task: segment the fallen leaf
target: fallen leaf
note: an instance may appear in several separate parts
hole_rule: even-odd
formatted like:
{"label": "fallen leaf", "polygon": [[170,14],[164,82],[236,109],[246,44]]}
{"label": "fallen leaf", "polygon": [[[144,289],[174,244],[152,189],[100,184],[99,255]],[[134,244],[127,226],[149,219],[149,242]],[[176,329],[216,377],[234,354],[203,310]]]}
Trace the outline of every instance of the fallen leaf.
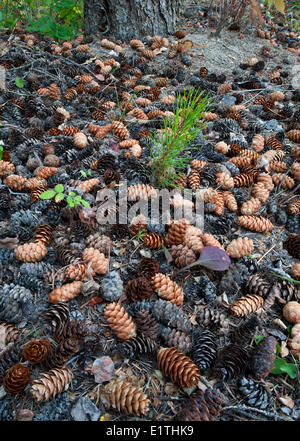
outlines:
{"label": "fallen leaf", "polygon": [[12,249],[16,248],[19,243],[19,241],[17,237],[7,237],[5,238],[0,240],[0,247],[5,248]]}
{"label": "fallen leaf", "polygon": [[164,389],[164,391],[167,395],[175,397],[176,396],[178,396],[178,387],[176,386],[172,383],[167,383]]}
{"label": "fallen leaf", "polygon": [[103,356],[95,360],[90,370],[94,375],[96,384],[97,383],[102,383],[106,381],[108,381],[115,376],[115,371],[114,364],[111,358],[107,356]]}
{"label": "fallen leaf", "polygon": [[32,421],[34,414],[34,412],[28,409],[23,409],[19,411],[16,418],[18,422],[19,421]]}
{"label": "fallen leaf", "polygon": [[290,398],[287,394],[286,396],[280,397],[279,396],[279,401],[284,405],[290,408],[291,409],[293,409],[295,404],[291,397]]}
{"label": "fallen leaf", "polygon": [[287,347],[287,343],[284,341],[282,341],[281,344],[280,354],[283,358],[287,356],[288,354],[289,356],[289,351]]}

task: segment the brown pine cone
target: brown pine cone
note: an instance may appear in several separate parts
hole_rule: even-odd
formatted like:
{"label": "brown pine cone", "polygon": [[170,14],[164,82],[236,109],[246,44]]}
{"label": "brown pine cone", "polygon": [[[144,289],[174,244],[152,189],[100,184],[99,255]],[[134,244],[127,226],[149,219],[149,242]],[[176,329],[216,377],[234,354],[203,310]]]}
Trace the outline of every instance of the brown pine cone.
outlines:
{"label": "brown pine cone", "polygon": [[34,365],[42,362],[45,361],[49,354],[51,349],[50,341],[46,338],[40,338],[42,339],[33,340],[25,344],[23,348],[22,355],[29,363],[30,364]]}
{"label": "brown pine cone", "polygon": [[[75,265],[71,265],[66,268],[64,274],[65,279],[67,280],[78,281],[83,280],[86,276],[88,272],[88,265],[86,264],[79,264]],[[93,271],[91,275],[95,274]]]}
{"label": "brown pine cone", "polygon": [[239,237],[238,239],[232,240],[228,246],[227,245],[226,251],[229,256],[234,258],[238,258],[248,256],[253,251],[254,247],[253,241],[249,239],[246,237]]}
{"label": "brown pine cone", "polygon": [[118,121],[113,121],[111,125],[111,129],[116,137],[123,139],[129,138],[130,136],[129,132],[122,122]]}
{"label": "brown pine cone", "polygon": [[76,148],[80,150],[85,148],[88,144],[88,140],[86,136],[83,132],[80,131],[80,132],[74,134],[73,137],[73,141],[76,147]]}
{"label": "brown pine cone", "polygon": [[238,220],[239,225],[246,229],[251,231],[262,232],[267,232],[274,228],[273,224],[267,219],[262,217],[263,216],[240,216],[239,215]]}
{"label": "brown pine cone", "polygon": [[36,228],[35,232],[34,233],[33,238],[36,243],[40,242],[46,246],[49,245],[52,240],[53,232],[53,228],[49,225],[45,224]]}
{"label": "brown pine cone", "polygon": [[263,339],[256,347],[252,357],[251,363],[251,367],[252,371],[256,378],[261,380],[269,375],[272,370],[274,366],[274,362],[276,357],[276,339],[272,336],[268,336]]}
{"label": "brown pine cone", "polygon": [[103,177],[105,184],[105,185],[109,185],[113,182],[119,183],[120,179],[121,179],[120,174],[117,170],[107,169],[104,174]]}
{"label": "brown pine cone", "polygon": [[216,205],[215,215],[220,216],[222,216],[224,213],[225,205],[224,200],[224,196],[222,192],[217,190],[216,190],[214,194],[213,198],[211,202],[212,203]]}
{"label": "brown pine cone", "polygon": [[3,379],[3,386],[6,393],[13,394],[17,394],[23,391],[29,382],[30,376],[30,372],[28,367],[19,363],[14,365],[10,368],[6,374]]}
{"label": "brown pine cone", "polygon": [[260,210],[261,204],[260,200],[257,198],[252,197],[251,199],[243,203],[241,207],[241,214],[244,215],[252,215],[258,211]]}
{"label": "brown pine cone", "polygon": [[60,369],[52,369],[47,372],[42,374],[40,378],[33,380],[30,390],[31,395],[32,395],[36,402],[46,402],[50,399],[52,399],[57,395],[67,390],[73,378],[73,374],[71,370],[65,367]]}
{"label": "brown pine cone", "polygon": [[204,393],[201,389],[199,389],[191,395],[189,399],[185,401],[176,419],[179,421],[215,421],[215,417],[218,416],[225,401],[224,395],[217,389],[213,389],[207,388]]}
{"label": "brown pine cone", "polygon": [[192,226],[189,226],[186,231],[185,237],[184,240],[183,245],[185,245],[190,249],[196,253],[200,254],[202,250],[204,247],[204,245],[201,239],[202,235],[201,231],[197,228]]}
{"label": "brown pine cone", "polygon": [[199,70],[199,75],[201,78],[205,78],[206,77],[208,73],[208,69],[204,66],[202,66]]}
{"label": "brown pine cone", "polygon": [[136,336],[136,327],[131,317],[127,313],[123,307],[119,303],[113,302],[107,305],[104,310],[104,316],[109,325],[113,332],[117,337],[120,341],[124,341],[128,339]]}
{"label": "brown pine cone", "polygon": [[292,266],[291,270],[291,274],[294,279],[299,280],[300,280],[300,263],[298,263],[300,262],[296,263]]}
{"label": "brown pine cone", "polygon": [[240,156],[241,151],[242,153],[242,148],[239,144],[235,143],[233,143],[229,145],[229,147],[228,156],[231,157],[231,158]]}
{"label": "brown pine cone", "polygon": [[294,180],[296,181],[300,181],[300,163],[298,162],[299,163],[294,162],[291,167],[291,172]]}
{"label": "brown pine cone", "polygon": [[200,372],[198,368],[194,362],[188,357],[179,350],[175,348],[166,348],[160,347],[157,353],[157,359],[159,367],[163,375],[169,377],[173,383],[177,384],[181,387],[188,387],[197,386],[200,379]]}
{"label": "brown pine cone", "polygon": [[24,191],[28,191],[30,192],[34,190],[42,187],[45,188],[47,187],[47,181],[44,179],[34,177],[26,180],[26,181],[24,184]]}
{"label": "brown pine cone", "polygon": [[35,243],[31,243],[26,243],[15,248],[14,253],[16,259],[22,261],[22,262],[31,263],[40,261],[45,257],[47,253],[47,249],[45,245],[43,243],[39,242]]}
{"label": "brown pine cone", "polygon": [[130,414],[137,416],[143,415],[147,413],[149,407],[150,401],[147,397],[147,395],[143,393],[142,389],[136,386],[130,382],[118,378],[112,380],[105,386],[101,395],[103,401],[103,399],[115,409],[122,413],[127,415]]}
{"label": "brown pine cone", "polygon": [[48,302],[50,303],[67,302],[72,299],[76,297],[80,292],[82,286],[82,282],[80,281],[76,281],[71,283],[70,283],[60,286],[62,287],[57,288],[52,291],[51,292],[48,297]]}
{"label": "brown pine cone", "polygon": [[156,198],[157,196],[157,191],[151,186],[147,184],[136,184],[138,185],[133,185],[128,187],[127,189],[127,193],[128,201],[132,201],[145,200],[152,198]]}
{"label": "brown pine cone", "polygon": [[[62,264],[62,266],[67,266],[71,264],[74,265],[80,262],[81,260],[79,251],[71,247],[70,247],[63,245],[59,245],[57,246],[56,247],[56,257],[58,262]],[[65,232],[63,231],[62,232],[64,237]],[[56,242],[57,240],[59,238],[56,238]]]}
{"label": "brown pine cone", "polygon": [[231,307],[231,312],[234,316],[239,317],[243,317],[244,315],[248,315],[256,311],[262,307],[264,303],[264,299],[260,296],[255,294],[250,294],[245,296],[238,299]]}
{"label": "brown pine cone", "polygon": [[293,235],[288,237],[288,238],[283,244],[283,248],[287,250],[290,255],[296,259],[300,260],[300,234],[296,235]]}
{"label": "brown pine cone", "polygon": [[93,190],[93,188],[100,184],[100,180],[97,178],[94,178],[84,181],[80,184],[76,186],[78,188],[86,192],[89,192]]}
{"label": "brown pine cone", "polygon": [[261,182],[260,182],[253,185],[251,195],[256,198],[260,200],[260,202],[265,203],[269,197],[270,191],[266,188],[265,183]]}
{"label": "brown pine cone", "polygon": [[133,116],[138,119],[142,120],[146,120],[150,119],[148,117],[142,109],[136,108],[131,112],[133,112]]}
{"label": "brown pine cone", "polygon": [[282,173],[278,173],[274,175],[273,174],[272,178],[274,185],[277,186],[281,185],[281,188],[284,189],[291,189],[294,187],[295,183],[294,179]]}
{"label": "brown pine cone", "polygon": [[290,141],[292,141],[296,143],[300,143],[300,130],[290,130],[287,134],[288,137]]}
{"label": "brown pine cone", "polygon": [[[111,124],[107,124],[109,125],[101,126],[96,126],[95,137],[95,138],[100,139],[106,136],[111,130]],[[89,125],[89,129],[91,132],[91,128]]]}
{"label": "brown pine cone", "polygon": [[252,294],[256,294],[260,296],[265,297],[269,292],[271,288],[270,284],[262,278],[257,274],[254,274],[249,277],[245,287],[247,291],[251,293]]}
{"label": "brown pine cone", "polygon": [[5,177],[14,173],[15,169],[14,163],[13,165],[12,163],[2,160],[0,160],[0,174],[1,178]]}
{"label": "brown pine cone", "polygon": [[223,247],[217,239],[213,237],[214,236],[208,233],[206,233],[202,235],[202,241],[205,247],[206,246],[214,246],[219,248],[223,250],[225,249]]}
{"label": "brown pine cone", "polygon": [[141,310],[136,313],[135,318],[135,322],[137,331],[137,335],[141,334],[145,336],[153,339],[156,340],[158,335],[160,325],[159,324],[151,312],[146,310]]}
{"label": "brown pine cone", "polygon": [[52,334],[61,332],[65,325],[68,321],[69,312],[69,308],[67,304],[62,302],[57,303],[49,306],[46,311],[42,313],[43,320],[45,329]]}
{"label": "brown pine cone", "polygon": [[177,178],[173,181],[173,183],[175,187],[179,187],[186,188],[188,183],[188,178],[186,174],[182,173],[180,173]]}
{"label": "brown pine cone", "polygon": [[199,171],[204,168],[205,168],[205,167],[208,163],[208,162],[200,160],[195,159],[191,161],[190,166],[191,168],[196,170]]}
{"label": "brown pine cone", "polygon": [[86,326],[85,325],[83,321],[78,321],[74,319],[70,320],[72,321],[68,321],[62,324],[62,327],[56,330],[53,334],[53,338],[58,342],[60,342],[64,339],[75,339],[79,341],[80,341],[86,336],[87,332]]}
{"label": "brown pine cone", "polygon": [[33,202],[38,202],[40,200],[40,196],[43,192],[47,190],[47,187],[42,186],[38,188],[31,191],[30,193],[30,197]]}
{"label": "brown pine cone", "polygon": [[65,363],[75,354],[79,351],[79,344],[78,339],[74,338],[66,338],[61,341],[56,347],[55,349],[52,349],[47,359],[45,364],[48,369],[55,368],[60,368],[64,367]]}
{"label": "brown pine cone", "polygon": [[75,134],[80,132],[80,129],[78,127],[72,126],[66,126],[63,130],[64,135],[68,136],[72,136],[75,135]]}
{"label": "brown pine cone", "polygon": [[243,187],[247,187],[251,186],[254,182],[254,176],[251,174],[242,173],[233,177],[234,185],[237,188]]}
{"label": "brown pine cone", "polygon": [[77,90],[73,87],[68,89],[67,90],[64,95],[64,99],[67,99],[65,100],[70,101],[76,98],[77,94]]}
{"label": "brown pine cone", "polygon": [[85,249],[82,255],[82,258],[85,263],[87,263],[91,262],[91,266],[94,271],[98,274],[106,274],[109,268],[109,261],[98,249],[90,247]]}
{"label": "brown pine cone", "polygon": [[257,152],[257,153],[261,152],[264,148],[264,145],[265,141],[263,136],[259,134],[255,134],[252,140],[252,146],[253,150]]}
{"label": "brown pine cone", "polygon": [[37,178],[44,179],[46,180],[47,179],[53,175],[57,173],[58,169],[57,167],[41,167],[37,169],[36,168],[35,174]]}
{"label": "brown pine cone", "polygon": [[127,297],[130,301],[135,302],[146,299],[148,297],[149,297],[153,296],[154,292],[152,287],[149,281],[144,277],[139,277],[137,278],[129,281],[126,287],[126,293]]}
{"label": "brown pine cone", "polygon": [[247,157],[246,157],[237,156],[230,159],[229,162],[231,162],[235,165],[240,169],[243,167],[251,165],[251,159]]}
{"label": "brown pine cone", "polygon": [[8,185],[13,191],[20,192],[24,191],[24,187],[27,180],[25,177],[17,175],[11,175],[4,179],[4,184]]}
{"label": "brown pine cone", "polygon": [[234,193],[228,192],[230,191],[226,191],[223,193],[224,199],[224,203],[225,207],[229,209],[229,211],[234,212],[236,212],[238,208],[237,202],[233,194]]}
{"label": "brown pine cone", "polygon": [[200,175],[198,170],[194,169],[192,169],[188,177],[188,183],[190,188],[194,190],[198,188],[200,184]]}
{"label": "brown pine cone", "polygon": [[185,236],[187,227],[189,223],[184,217],[182,220],[178,221],[174,221],[174,220],[170,221],[167,234],[166,237],[166,243],[168,246],[173,245],[178,245],[183,243]]}
{"label": "brown pine cone", "polygon": [[272,161],[269,166],[269,170],[270,172],[283,173],[287,170],[287,164],[285,162],[279,161]]}
{"label": "brown pine cone", "polygon": [[292,201],[288,203],[288,205],[287,210],[288,214],[293,215],[295,216],[300,214],[300,198],[297,198]]}
{"label": "brown pine cone", "polygon": [[183,305],[184,296],[182,288],[181,288],[167,276],[161,273],[157,273],[157,274],[153,276],[151,281],[154,289],[158,294],[161,298],[168,300],[177,306]]}
{"label": "brown pine cone", "polygon": [[274,189],[274,185],[272,179],[272,178],[269,174],[265,173],[260,173],[257,178],[257,183],[262,183],[264,186],[268,191],[272,191]]}
{"label": "brown pine cone", "polygon": [[258,153],[252,150],[248,149],[243,149],[238,156],[242,157],[246,157],[251,159],[251,164],[256,164],[257,161],[259,157]]}
{"label": "brown pine cone", "polygon": [[161,249],[164,244],[165,240],[163,236],[157,233],[147,233],[143,238],[143,244],[146,248],[153,249],[158,250],[156,249]]}
{"label": "brown pine cone", "polygon": [[233,188],[234,186],[234,181],[232,177],[227,173],[221,172],[223,173],[216,173],[216,180],[217,186],[221,188],[221,189],[228,190]]}
{"label": "brown pine cone", "polygon": [[54,101],[55,101],[59,100],[60,96],[60,90],[58,86],[54,83],[53,83],[48,87],[49,91],[49,94]]}
{"label": "brown pine cone", "polygon": [[138,275],[139,277],[152,278],[155,274],[159,272],[159,263],[156,259],[150,258],[142,258],[139,262],[137,272],[138,270]]}
{"label": "brown pine cone", "polygon": [[197,257],[193,250],[182,244],[178,244],[180,245],[173,245],[170,250],[170,253],[174,261],[175,265],[179,268],[183,268],[188,265],[196,261]]}
{"label": "brown pine cone", "polygon": [[90,247],[98,249],[99,251],[105,255],[109,254],[112,248],[112,242],[109,236],[103,235],[99,233],[95,233],[88,236],[85,241],[85,244],[88,249]]}
{"label": "brown pine cone", "polygon": [[231,91],[232,89],[232,85],[228,83],[225,83],[223,84],[217,89],[217,93],[218,95],[223,94],[225,94]]}
{"label": "brown pine cone", "polygon": [[18,328],[17,328],[10,324],[3,322],[1,322],[0,325],[0,331],[1,339],[5,345],[8,345],[9,343],[16,342],[18,339],[20,334]]}

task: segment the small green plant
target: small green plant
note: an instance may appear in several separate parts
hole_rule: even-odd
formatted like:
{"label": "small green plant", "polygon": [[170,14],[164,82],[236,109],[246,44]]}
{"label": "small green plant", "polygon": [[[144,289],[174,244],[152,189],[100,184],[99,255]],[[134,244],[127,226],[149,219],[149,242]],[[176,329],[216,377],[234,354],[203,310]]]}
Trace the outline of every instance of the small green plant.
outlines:
{"label": "small green plant", "polygon": [[141,229],[141,231],[140,229],[136,235],[132,237],[132,240],[137,240],[139,242],[143,242],[144,236],[147,234],[145,230]]}
{"label": "small green plant", "polygon": [[4,146],[2,139],[0,142],[0,160],[2,160],[3,154],[3,144]]}
{"label": "small green plant", "polygon": [[89,168],[88,172],[83,171],[85,170],[80,170],[81,175],[85,178],[87,178],[87,177],[92,175],[92,172]]}
{"label": "small green plant", "polygon": [[54,188],[41,193],[40,198],[40,199],[45,200],[51,199],[54,198],[55,202],[59,202],[65,199],[68,205],[69,210],[70,209],[74,208],[79,205],[84,205],[82,206],[88,207],[91,205],[86,201],[79,195],[75,195],[77,194],[74,192],[70,192],[67,196],[64,192],[64,186],[61,184],[57,184]]}
{"label": "small green plant", "polygon": [[202,97],[203,93],[191,88],[187,95],[184,91],[183,95],[177,93],[177,104],[173,106],[174,117],[168,117],[164,119],[164,128],[161,135],[157,134],[152,135],[150,148],[151,160],[151,172],[152,178],[157,186],[161,188],[168,186],[174,186],[173,181],[178,177],[180,172],[185,169],[191,158],[182,155],[192,148],[188,146],[196,137],[200,135],[205,125],[203,118],[204,113],[206,112],[210,103],[210,98],[206,97]]}

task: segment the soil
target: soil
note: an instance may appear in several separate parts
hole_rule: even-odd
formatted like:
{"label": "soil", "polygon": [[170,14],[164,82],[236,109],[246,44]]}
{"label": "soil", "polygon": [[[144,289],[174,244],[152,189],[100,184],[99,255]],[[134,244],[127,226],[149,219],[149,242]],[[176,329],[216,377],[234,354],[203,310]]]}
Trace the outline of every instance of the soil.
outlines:
{"label": "soil", "polygon": [[[225,249],[234,238],[247,237],[253,241],[254,248],[250,255],[231,260],[230,268],[221,272],[201,266],[180,272],[173,261],[169,264],[165,250],[149,250],[127,232],[122,237],[120,228],[113,231],[111,226],[82,222],[75,209],[73,222],[65,205],[46,201],[32,202],[28,193],[8,188],[4,176],[0,183],[0,280],[3,298],[16,285],[23,287],[26,299],[20,299],[15,317],[0,304],[0,320],[19,329],[18,342],[5,345],[0,339],[0,368],[6,358],[5,351],[18,343],[22,347],[26,342],[46,336],[54,347],[59,343],[45,326],[42,316],[49,308],[48,296],[53,289],[63,285],[65,267],[69,265],[57,259],[57,243],[77,251],[79,257],[87,246],[86,238],[97,231],[112,238],[112,249],[105,254],[109,259],[109,272],[117,271],[121,280],[115,286],[116,298],[133,317],[138,309],[151,308],[159,298],[156,294],[145,303],[129,301],[126,295],[126,284],[138,276],[137,267],[142,258],[154,258],[160,263],[159,272],[166,274],[184,290],[184,303],[178,308],[185,313],[192,330],[181,334],[176,343],[181,350],[196,337],[196,330],[209,329],[216,337],[218,353],[233,342],[232,332],[255,315],[259,324],[241,345],[250,355],[258,348],[254,336],[274,337],[281,348],[280,356],[298,368],[292,379],[288,374],[271,374],[259,380],[245,369],[241,374],[234,370],[231,378],[221,379],[212,365],[201,372],[201,386],[218,389],[223,395],[224,401],[216,416],[205,417],[221,421],[294,421],[300,418],[299,366],[290,352],[284,355],[284,347],[288,341],[291,325],[283,319],[282,309],[285,302],[291,300],[299,301],[300,295],[296,282],[279,286],[281,299],[267,310],[261,309],[248,316],[237,318],[230,311],[231,305],[239,298],[249,293],[245,284],[251,275],[258,274],[271,285],[288,282],[281,277],[291,278],[291,266],[298,261],[283,248],[284,241],[293,234],[300,234],[299,215],[291,216],[286,210],[290,198],[300,194],[297,180],[291,189],[274,188],[267,201],[256,214],[266,216],[275,226],[268,234],[250,231],[240,227],[236,219],[240,214],[230,212],[227,208],[221,217],[205,209],[204,232],[212,234]],[[93,72],[95,59],[115,58],[131,66],[130,75],[140,66],[136,62],[139,54],[125,44],[121,56],[100,46],[102,36],[94,37],[85,60],[63,58],[49,50],[50,43],[42,39],[30,46],[17,35],[6,45],[8,36],[2,36],[2,53],[0,63],[8,63],[19,57],[22,61],[7,68],[6,91],[1,91],[0,117],[3,122],[0,137],[16,168],[15,174],[29,178],[33,177],[35,168],[28,165],[28,158],[44,161],[40,145],[47,143],[53,144],[59,161],[59,178],[48,179],[49,189],[59,183],[77,188],[73,180],[100,179],[100,187],[105,187],[102,171],[90,169],[92,162],[108,153],[115,157],[116,167],[128,185],[152,182],[142,174],[150,159],[147,141],[139,140],[143,150],[141,157],[132,162],[125,160],[123,150],[117,148],[120,139],[110,134],[98,141],[89,133],[89,123],[104,125],[109,121],[93,121],[90,114],[105,101],[115,101],[114,77],[98,78],[100,93],[69,101],[61,97],[55,101],[46,96],[39,96],[28,80],[28,74],[36,73],[40,89],[55,83],[64,91],[77,85],[77,76]],[[224,30],[219,38],[215,38],[212,24],[201,15],[190,19],[181,18],[178,27],[186,31],[185,39],[193,42],[192,50],[169,60],[166,49],[146,63],[147,84],[154,86],[153,78],[166,76],[165,70],[169,66],[176,74],[162,90],[162,95],[173,95],[185,88],[193,86],[206,90],[214,99],[212,112],[216,112],[220,123],[226,118],[221,102],[228,109],[227,97],[236,92],[241,94],[248,112],[243,116],[258,127],[243,129],[227,119],[223,126],[209,121],[205,135],[196,139],[187,154],[193,153],[196,146],[196,157],[213,165],[228,164],[229,156],[215,154],[213,146],[218,141],[239,142],[243,148],[250,148],[253,135],[258,132],[266,138],[275,135],[282,143],[287,174],[291,176],[291,165],[300,159],[291,155],[291,149],[300,146],[288,139],[287,132],[291,122],[299,125],[299,97],[293,85],[294,66],[300,61],[300,57],[278,41],[276,48],[267,40],[258,38],[254,27],[238,32]],[[97,282],[99,286],[68,301],[70,319],[86,326],[87,334],[80,342],[80,350],[68,358],[66,365],[73,372],[73,380],[67,389],[45,403],[34,400],[30,392],[31,383],[48,370],[44,364],[30,365],[30,382],[22,393],[13,396],[0,387],[0,420],[67,421],[173,421],[181,418],[180,411],[196,388],[178,387],[162,372],[153,353],[132,357],[122,355],[121,344],[104,318],[104,307],[114,299],[112,291],[105,297],[102,286],[103,274],[88,278]],[[108,355],[107,368],[113,368],[115,376],[139,385],[150,400],[149,410],[145,415],[135,416],[118,411],[106,403],[101,394],[110,377],[106,372],[105,383],[97,383],[93,371],[93,362]],[[25,264],[15,258],[13,250],[18,245],[30,242],[37,227],[44,224],[52,225],[55,234],[41,263]],[[72,116],[64,125],[78,127],[87,135],[91,151],[74,149],[72,138],[59,133],[53,137],[48,132],[56,107],[64,107]],[[285,102],[276,104],[275,112],[264,112],[261,106],[252,104],[258,95],[267,95],[275,90],[285,93]],[[199,316],[204,309],[223,314],[229,321],[230,332],[223,332],[218,323],[205,325]],[[233,190],[239,206],[251,198],[251,186]],[[136,138],[140,130],[154,125],[135,120],[128,125],[131,138]],[[247,63],[252,56],[266,63],[262,72],[253,72]],[[162,346],[177,346],[162,338],[167,322],[162,319],[157,343]],[[251,383],[257,394],[252,400],[241,390],[242,382]],[[279,66],[284,73],[281,85],[271,82],[270,76]],[[251,90],[240,85],[254,77],[260,81],[261,87]],[[224,95],[217,95],[218,87],[225,82],[233,84],[233,91]],[[203,66],[220,81],[201,79],[198,73]],[[148,231],[166,235],[167,229],[164,225],[148,225]],[[84,199],[95,205],[96,188],[89,193],[81,192]],[[291,116],[276,118],[285,105],[291,109]],[[65,73],[71,66],[78,68],[80,73],[73,78]],[[8,237],[18,239],[10,248],[2,240]],[[24,80],[24,88],[15,87],[16,75]],[[185,354],[193,360],[193,347],[189,346]],[[21,357],[8,363],[8,367],[17,362],[28,363]],[[158,102],[152,104],[158,108],[172,111]],[[218,188],[213,176],[207,185]],[[38,130],[29,136],[28,129],[34,127]],[[268,47],[267,56],[261,55],[264,47]],[[175,40],[175,36],[168,36],[170,44]],[[119,185],[111,184],[116,193]],[[31,108],[30,101],[39,103]]]}

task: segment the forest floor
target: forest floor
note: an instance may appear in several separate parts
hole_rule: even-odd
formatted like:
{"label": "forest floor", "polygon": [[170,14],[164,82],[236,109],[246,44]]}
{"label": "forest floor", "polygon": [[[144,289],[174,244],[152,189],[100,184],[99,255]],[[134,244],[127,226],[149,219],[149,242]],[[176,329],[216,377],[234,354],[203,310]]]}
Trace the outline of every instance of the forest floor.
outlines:
{"label": "forest floor", "polygon": [[[138,63],[139,53],[126,44],[121,54],[100,45],[101,36],[86,40],[88,53],[72,50],[70,57],[62,57],[60,47],[40,37],[32,38],[18,34],[6,45],[9,34],[0,36],[2,52],[0,64],[6,68],[6,88],[0,95],[0,137],[3,141],[6,164],[0,164],[0,252],[1,274],[0,320],[4,323],[0,329],[0,379],[4,378],[10,367],[19,362],[30,368],[30,381],[22,393],[10,395],[2,384],[0,390],[0,420],[65,421],[171,421],[175,420],[258,421],[294,421],[300,418],[300,383],[299,364],[289,349],[288,343],[292,326],[282,315],[284,303],[300,300],[300,290],[291,275],[291,267],[300,259],[299,246],[291,256],[282,244],[292,235],[300,233],[299,212],[291,215],[289,202],[299,199],[299,173],[292,167],[299,162],[299,96],[295,68],[300,58],[286,46],[300,37],[290,36],[286,42],[279,41],[281,26],[273,36],[276,46],[266,39],[258,38],[254,27],[242,32],[224,30],[218,39],[212,34],[214,29],[202,13],[196,17],[180,19],[178,27],[186,32],[183,40],[193,41],[193,48],[170,59],[166,47],[155,58]],[[104,126],[121,116],[118,107],[124,91],[132,94],[136,84],[159,87],[161,94],[145,107],[137,103],[133,104],[147,114],[153,109],[173,111],[173,107],[162,103],[161,98],[195,86],[207,91],[213,98],[215,119],[207,122],[204,138],[199,135],[187,153],[207,163],[200,175],[200,189],[219,189],[215,174],[224,171],[234,177],[243,171],[231,162],[233,151],[219,153],[213,148],[218,141],[239,145],[238,152],[247,149],[253,152],[252,141],[256,134],[263,135],[265,143],[260,155],[272,149],[281,152],[273,169],[268,162],[250,161],[249,165],[257,167],[258,173],[250,184],[230,189],[237,202],[238,210],[231,210],[227,204],[221,215],[216,213],[216,203],[205,203],[204,232],[210,235],[210,242],[201,236],[204,245],[212,245],[212,237],[218,241],[217,246],[226,250],[229,243],[240,237],[249,238],[253,244],[251,251],[238,258],[232,257],[229,269],[222,271],[198,267],[180,272],[175,260],[168,262],[168,254],[162,249],[149,249],[130,234],[130,230],[114,225],[87,224],[78,209],[71,224],[65,202],[35,201],[33,193],[44,187],[26,189],[21,178],[32,179],[41,165],[55,167],[54,175],[46,178],[48,189],[60,184],[79,193],[94,207],[97,189],[110,187],[118,194],[118,181],[104,181],[104,173],[108,168],[119,172],[120,183],[126,180],[128,186],[153,183],[145,171],[150,160],[149,137],[143,138],[142,130],[163,128],[161,119],[124,119],[132,139],[138,139],[142,149],[142,156],[126,158],[117,134],[109,132],[98,140],[92,126]],[[47,300],[53,289],[72,282],[65,274],[66,267],[81,263],[84,250],[90,247],[100,250],[109,261],[108,276],[102,273],[82,279],[81,292],[68,302],[68,319]],[[181,368],[179,360],[170,372],[156,360],[157,342],[159,346],[176,348],[201,368],[200,390],[223,394],[220,405],[201,392],[196,396],[196,387],[180,387],[173,378]],[[159,264],[159,272],[167,275],[183,289],[184,303],[170,310],[168,299],[160,300],[147,280],[140,288],[128,283],[143,275],[141,263],[153,265],[144,259],[155,259]],[[266,217],[272,224],[270,231],[262,232],[240,227],[241,206],[252,197],[253,185],[262,173],[271,178],[270,193],[253,215]],[[122,344],[105,319],[105,307],[115,301],[123,306],[137,327],[137,333],[155,337],[153,341],[129,339]],[[20,245],[31,241],[37,227],[47,224],[53,228],[52,242],[47,243],[47,254],[39,259],[16,258],[15,251]],[[24,344],[43,337],[51,343],[52,357],[42,363],[28,364],[22,352]],[[236,317],[230,309],[233,304],[248,293],[263,297],[264,307]],[[113,405],[114,392],[108,397],[107,387],[114,377],[126,382],[133,396],[127,396],[124,407],[119,411]],[[270,348],[276,339],[277,347],[260,356],[260,362],[268,372],[260,377],[252,361],[257,355],[257,336],[270,339]],[[72,382],[51,378],[48,383],[38,380],[49,368],[71,369],[73,377]],[[114,58],[122,67],[112,75],[96,68],[95,59],[103,61]],[[272,92],[282,92],[284,98],[270,103],[268,108],[255,101],[259,95],[268,99]],[[86,135],[88,144],[82,149],[74,147],[73,136],[77,129]],[[168,227],[159,225],[147,225],[147,232],[167,236]],[[103,111],[102,103],[114,101],[117,109],[95,118],[95,111]],[[133,402],[139,408],[149,398],[149,410],[144,414],[134,415],[130,410]],[[98,179],[96,186],[87,192],[78,190],[78,185],[92,178]],[[234,119],[229,107],[239,103],[245,106]],[[255,57],[264,64],[257,72],[248,62]],[[124,85],[136,72],[141,73],[138,83]],[[224,82],[233,85],[227,93],[217,93]],[[62,107],[71,115],[67,121],[55,110]],[[37,388],[40,401],[32,398],[32,384]],[[91,73],[85,89],[79,79]],[[167,84],[160,87],[155,78],[167,78]],[[292,130],[298,131],[298,138],[294,140],[287,134]],[[77,93],[69,99],[65,95],[72,87]],[[200,77],[199,69],[207,68],[207,74]],[[177,37],[168,35],[169,47]],[[50,90],[46,89],[54,82],[59,89]],[[196,410],[190,397],[198,399]],[[16,327],[5,334],[8,324]],[[277,371],[270,373],[275,359]],[[74,48],[84,42],[72,41]],[[140,387],[146,397],[133,388]],[[293,180],[285,184],[286,175]],[[19,176],[10,181],[10,174]],[[140,95],[147,97],[148,89]]]}

